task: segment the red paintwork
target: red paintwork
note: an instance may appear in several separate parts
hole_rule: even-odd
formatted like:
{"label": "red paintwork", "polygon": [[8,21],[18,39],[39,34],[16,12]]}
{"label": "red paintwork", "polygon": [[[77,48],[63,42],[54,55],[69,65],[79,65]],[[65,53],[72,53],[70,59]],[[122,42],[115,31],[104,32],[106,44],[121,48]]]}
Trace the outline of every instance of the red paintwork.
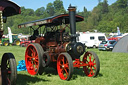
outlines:
{"label": "red paintwork", "polygon": [[[92,77],[93,76],[96,69],[96,66],[95,59],[91,58],[93,57],[91,53],[86,52],[83,58],[83,61],[80,61],[80,59],[75,59],[75,61],[73,63],[73,67],[77,67],[78,68],[83,67],[83,69],[85,73],[88,77]],[[92,59],[93,59],[93,60],[92,61]],[[90,71],[89,72],[89,70],[90,70]]]}
{"label": "red paintwork", "polygon": [[32,75],[36,75],[38,71],[39,62],[38,61],[38,54],[36,48],[31,44],[27,47],[25,55],[25,62],[28,73]]}
{"label": "red paintwork", "polygon": [[58,45],[57,42],[48,40],[43,37],[38,37],[37,39],[36,37],[35,43],[39,43],[42,47],[45,52],[47,48],[48,50],[49,48],[49,55],[51,59],[51,62],[55,62],[58,60],[54,57],[57,56],[61,53],[64,52],[66,52],[65,46],[67,46],[65,45],[69,43],[66,42],[62,44]]}
{"label": "red paintwork", "polygon": [[83,62],[87,64],[87,66],[83,66],[83,70],[85,74],[89,77],[92,77],[94,74],[96,70],[96,64],[94,56],[90,53],[88,52],[87,51],[83,57]]}
{"label": "red paintwork", "polygon": [[75,59],[75,61],[73,63],[73,67],[75,67],[79,68],[85,66],[86,66],[90,65],[82,61],[79,60],[81,59]]}
{"label": "red paintwork", "polygon": [[60,55],[57,61],[57,66],[58,74],[62,80],[66,80],[69,75],[69,63],[68,65],[69,62],[67,60],[64,55]]}

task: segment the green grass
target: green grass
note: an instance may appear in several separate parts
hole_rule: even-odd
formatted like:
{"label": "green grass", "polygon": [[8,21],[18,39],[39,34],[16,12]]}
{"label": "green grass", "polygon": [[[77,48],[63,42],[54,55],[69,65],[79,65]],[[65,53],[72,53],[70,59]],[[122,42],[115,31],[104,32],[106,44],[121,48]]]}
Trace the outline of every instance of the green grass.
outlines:
{"label": "green grass", "polygon": [[[128,54],[126,53],[115,53],[108,51],[110,52],[104,51],[98,51],[98,49],[87,49],[96,52],[99,57],[100,63],[100,70],[99,75],[95,78],[91,78],[84,75],[82,71],[82,68],[78,69],[75,69],[72,77],[70,81],[65,81],[60,79],[57,73],[54,69],[50,68],[47,68],[43,74],[41,75],[32,76],[27,73],[27,71],[22,71],[18,72],[17,85],[128,85]],[[13,53],[16,59],[18,65],[18,61],[23,60],[24,60],[25,50],[26,49],[25,47],[11,46],[3,47],[5,46],[0,46],[0,61],[2,56],[5,52],[9,52]]]}

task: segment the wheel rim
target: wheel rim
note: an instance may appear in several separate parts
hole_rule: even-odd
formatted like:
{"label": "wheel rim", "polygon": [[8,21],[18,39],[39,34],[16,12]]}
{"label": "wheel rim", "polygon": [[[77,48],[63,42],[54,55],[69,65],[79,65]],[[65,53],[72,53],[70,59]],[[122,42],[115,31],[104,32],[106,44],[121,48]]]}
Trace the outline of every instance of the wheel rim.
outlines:
{"label": "wheel rim", "polygon": [[16,45],[20,45],[20,41],[16,41]]}
{"label": "wheel rim", "polygon": [[93,54],[89,52],[86,52],[83,58],[83,62],[89,65],[87,66],[83,66],[84,73],[89,77],[91,77],[95,75],[97,68],[96,67],[96,63],[95,58]]}
{"label": "wheel rim", "polygon": [[6,42],[5,41],[4,46],[8,46],[8,43]]}
{"label": "wheel rim", "polygon": [[64,80],[69,80],[71,77],[71,75],[73,71],[73,67],[72,60],[67,58],[71,58],[72,57],[62,54],[60,55],[59,56],[57,60],[57,67],[58,73],[61,79]]}
{"label": "wheel rim", "polygon": [[1,45],[1,41],[0,39],[0,43]]}
{"label": "wheel rim", "polygon": [[38,53],[35,47],[36,46],[33,46],[32,44],[28,46],[26,50],[25,56],[25,60],[26,66],[28,73],[32,75],[36,75],[38,72],[39,63],[38,58]]}

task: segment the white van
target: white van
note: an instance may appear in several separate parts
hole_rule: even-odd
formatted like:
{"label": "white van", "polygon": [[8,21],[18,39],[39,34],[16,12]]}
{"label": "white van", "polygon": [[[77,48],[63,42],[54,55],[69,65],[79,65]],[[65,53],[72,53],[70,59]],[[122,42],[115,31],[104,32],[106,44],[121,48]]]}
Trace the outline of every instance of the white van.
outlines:
{"label": "white van", "polygon": [[[105,33],[90,33],[86,32],[88,33],[84,32],[79,32],[79,35],[81,36],[77,37],[77,42],[81,42],[81,43],[85,44],[86,47],[91,47],[95,48],[99,46],[99,44],[103,41],[107,41],[107,39],[105,35]],[[78,34],[78,33],[77,32],[77,34]]]}

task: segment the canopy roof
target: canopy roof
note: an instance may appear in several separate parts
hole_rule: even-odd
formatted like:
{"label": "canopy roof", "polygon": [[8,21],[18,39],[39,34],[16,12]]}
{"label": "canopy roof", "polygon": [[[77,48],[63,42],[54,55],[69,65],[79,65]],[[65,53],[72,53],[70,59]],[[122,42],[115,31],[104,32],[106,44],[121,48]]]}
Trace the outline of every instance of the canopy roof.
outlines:
{"label": "canopy roof", "polygon": [[15,3],[11,1],[7,0],[0,0],[0,11],[4,12],[3,13],[4,18],[5,17],[12,16],[18,14],[22,13],[21,12],[20,7]]}
{"label": "canopy roof", "polygon": [[[44,26],[42,25],[51,26],[55,26],[63,24],[69,24],[69,14],[60,14],[60,15],[48,17],[48,18],[41,19],[29,22],[23,23],[18,25],[19,28],[26,27],[37,26],[35,25]],[[83,21],[84,19],[82,16],[78,15],[76,15],[76,22]]]}

